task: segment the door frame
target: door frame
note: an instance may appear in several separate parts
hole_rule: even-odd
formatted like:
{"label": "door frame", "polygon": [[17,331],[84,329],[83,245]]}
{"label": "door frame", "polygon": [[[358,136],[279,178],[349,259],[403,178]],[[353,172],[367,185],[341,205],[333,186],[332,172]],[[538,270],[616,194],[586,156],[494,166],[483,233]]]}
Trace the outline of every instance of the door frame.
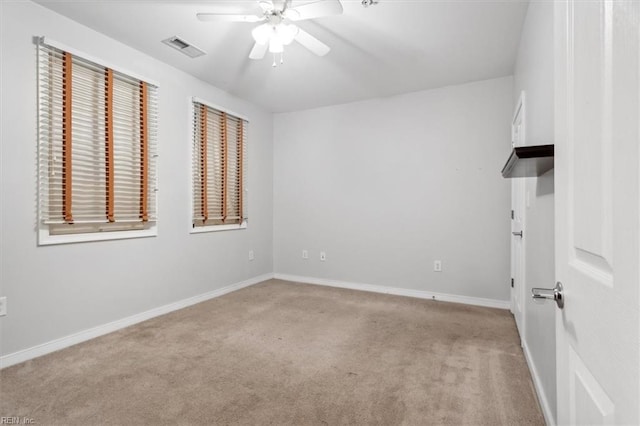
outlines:
{"label": "door frame", "polygon": [[[525,312],[526,282],[526,246],[525,242],[526,206],[526,178],[515,178],[511,180],[512,191],[511,210],[519,212],[520,224],[520,229],[523,233],[520,243],[519,260],[519,270],[516,272],[516,263],[515,236],[510,233],[511,263],[510,274],[515,283],[511,290],[511,311],[515,318],[517,327],[520,334],[521,342],[525,339],[525,332],[526,316]],[[526,145],[526,96],[525,91],[521,91],[512,119],[511,128],[512,138],[511,136],[512,147]],[[516,300],[518,296],[521,303],[521,310],[518,312]],[[512,216],[510,232],[514,231],[513,225],[514,221]],[[521,128],[516,132],[517,126]]]}

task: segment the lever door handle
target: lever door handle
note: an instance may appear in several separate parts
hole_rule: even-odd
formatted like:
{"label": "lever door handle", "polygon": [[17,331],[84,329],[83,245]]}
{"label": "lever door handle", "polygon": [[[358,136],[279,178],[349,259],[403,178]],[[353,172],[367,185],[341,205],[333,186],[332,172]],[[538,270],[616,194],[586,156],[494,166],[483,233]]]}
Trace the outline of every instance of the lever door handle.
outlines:
{"label": "lever door handle", "polygon": [[540,300],[540,299],[544,300],[546,299],[550,300],[554,300],[559,308],[562,309],[564,305],[563,287],[561,282],[557,282],[554,288],[550,289],[540,288],[533,288],[531,289],[533,299]]}
{"label": "lever door handle", "polygon": [[523,236],[523,231],[520,231],[516,232],[512,232],[512,233],[514,236],[518,236],[522,238]]}

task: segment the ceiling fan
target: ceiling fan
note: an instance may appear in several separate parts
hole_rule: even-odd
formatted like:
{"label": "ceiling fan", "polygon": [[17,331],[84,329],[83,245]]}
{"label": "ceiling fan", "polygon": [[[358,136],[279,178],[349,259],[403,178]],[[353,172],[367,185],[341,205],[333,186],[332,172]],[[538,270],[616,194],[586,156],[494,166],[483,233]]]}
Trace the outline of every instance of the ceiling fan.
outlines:
{"label": "ceiling fan", "polygon": [[291,0],[261,0],[257,2],[261,10],[254,14],[204,13],[197,13],[197,18],[202,21],[224,21],[229,22],[262,23],[252,29],[252,33],[255,43],[249,55],[251,59],[263,59],[267,51],[274,54],[274,62],[272,66],[276,66],[275,59],[276,54],[281,54],[281,64],[285,45],[289,45],[294,40],[318,56],[325,56],[330,50],[328,46],[293,23],[300,21],[341,14],[343,10],[340,0],[318,0],[295,7],[291,7]]}

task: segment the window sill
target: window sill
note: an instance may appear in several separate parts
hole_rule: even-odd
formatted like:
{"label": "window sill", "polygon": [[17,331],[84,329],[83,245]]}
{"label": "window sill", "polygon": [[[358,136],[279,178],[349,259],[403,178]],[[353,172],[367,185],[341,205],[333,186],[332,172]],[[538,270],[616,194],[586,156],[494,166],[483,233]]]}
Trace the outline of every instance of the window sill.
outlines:
{"label": "window sill", "polygon": [[242,224],[214,225],[192,227],[190,231],[191,234],[196,234],[212,232],[225,231],[245,229],[247,228],[247,220],[243,220]]}
{"label": "window sill", "polygon": [[38,246],[55,245],[88,242],[114,240],[153,237],[157,236],[157,224],[149,229],[97,232],[73,234],[50,235],[47,227],[39,229],[38,238]]}

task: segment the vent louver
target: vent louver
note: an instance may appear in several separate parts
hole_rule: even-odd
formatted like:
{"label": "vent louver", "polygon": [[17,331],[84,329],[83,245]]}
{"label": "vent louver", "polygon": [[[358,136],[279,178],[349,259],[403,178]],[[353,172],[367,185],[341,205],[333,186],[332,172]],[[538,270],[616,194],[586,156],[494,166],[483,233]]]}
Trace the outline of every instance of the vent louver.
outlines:
{"label": "vent louver", "polygon": [[206,54],[204,51],[198,48],[183,40],[176,36],[174,36],[169,38],[162,41],[162,42],[171,47],[192,58],[195,58]]}

